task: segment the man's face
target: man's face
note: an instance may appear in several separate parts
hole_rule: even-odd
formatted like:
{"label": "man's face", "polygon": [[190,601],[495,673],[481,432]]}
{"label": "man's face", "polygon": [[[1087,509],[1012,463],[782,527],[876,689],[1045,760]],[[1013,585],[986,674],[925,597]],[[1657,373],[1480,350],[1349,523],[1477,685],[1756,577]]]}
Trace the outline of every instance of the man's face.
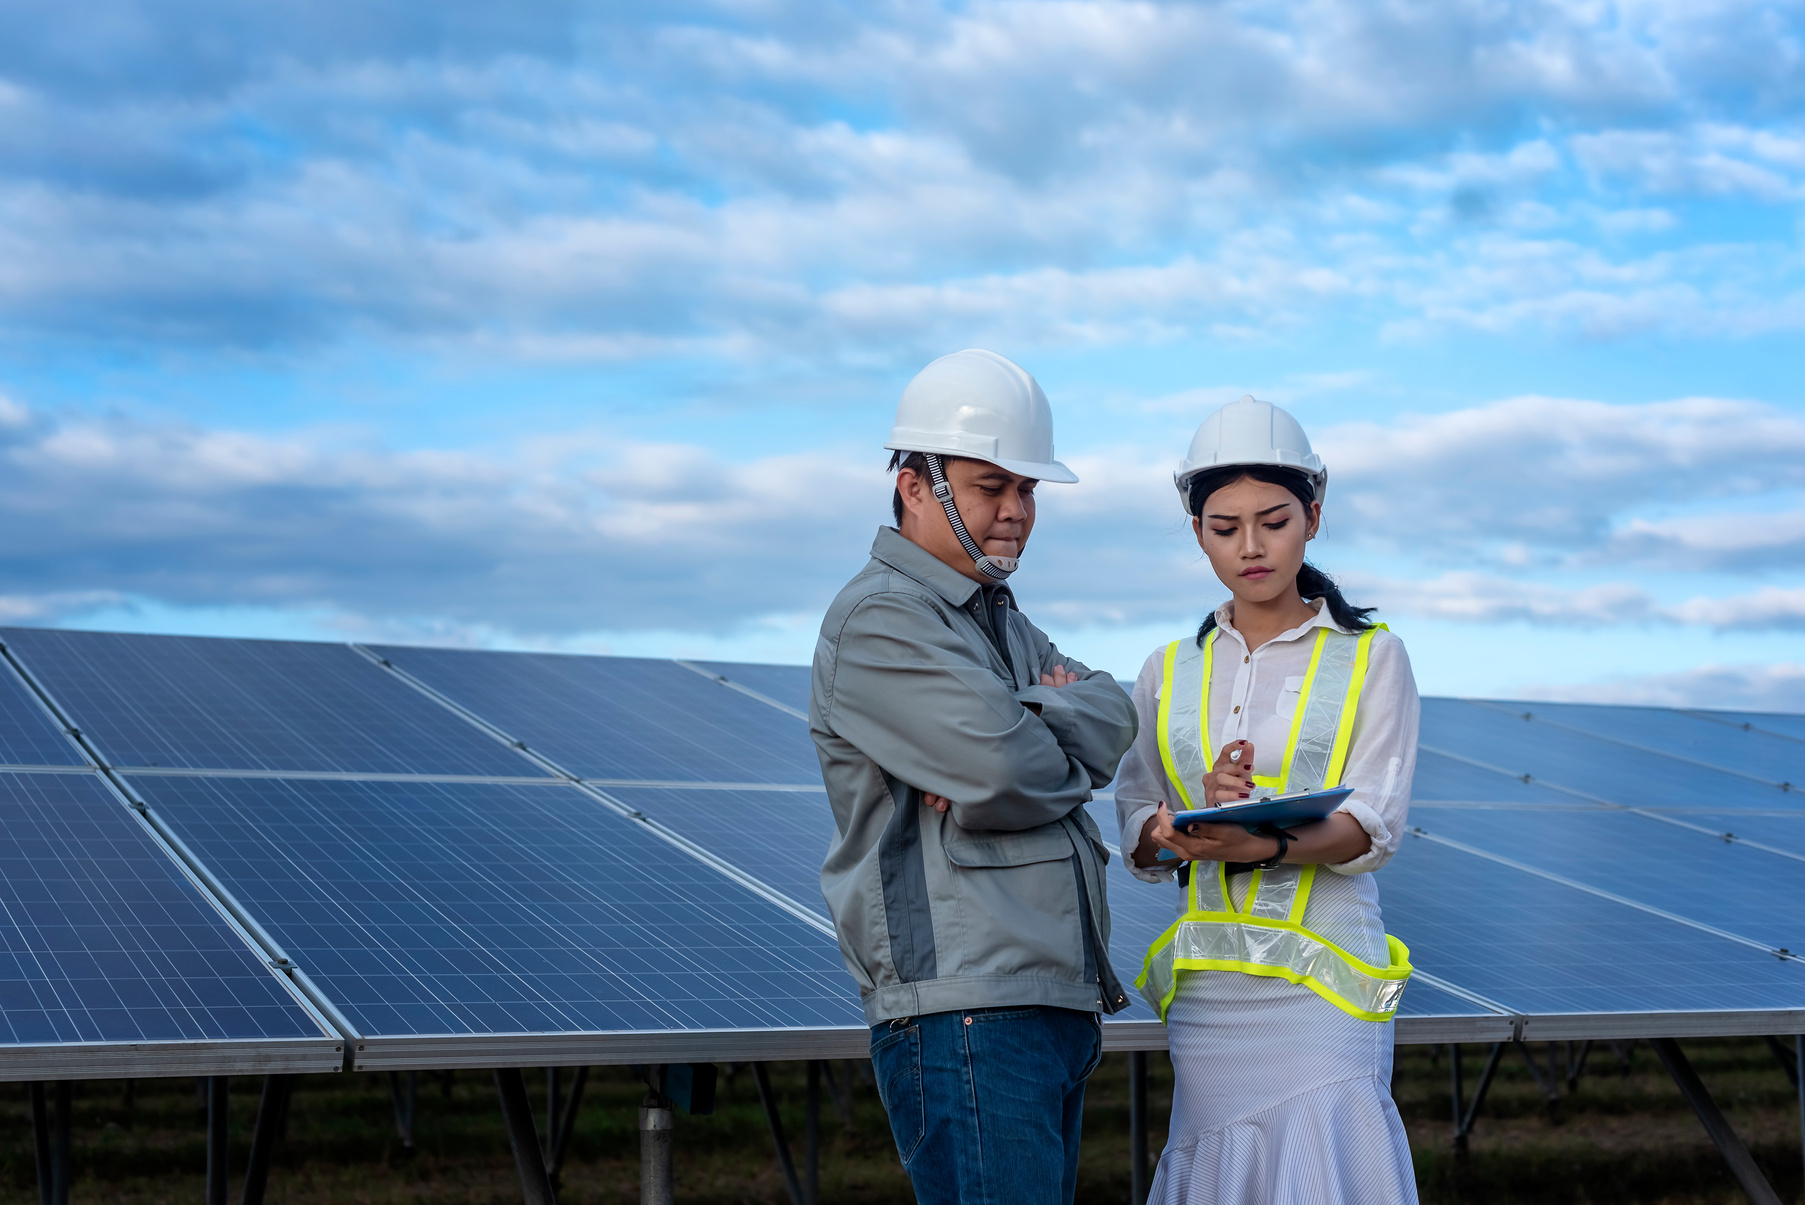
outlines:
{"label": "man's face", "polygon": [[[1020,476],[983,461],[947,458],[942,462],[963,524],[985,555],[1003,557],[1021,557],[1034,524],[1036,479]],[[990,579],[978,570],[954,533],[939,501],[933,496],[931,479],[904,467],[897,473],[896,486],[905,507],[900,533],[970,578],[987,583]]]}

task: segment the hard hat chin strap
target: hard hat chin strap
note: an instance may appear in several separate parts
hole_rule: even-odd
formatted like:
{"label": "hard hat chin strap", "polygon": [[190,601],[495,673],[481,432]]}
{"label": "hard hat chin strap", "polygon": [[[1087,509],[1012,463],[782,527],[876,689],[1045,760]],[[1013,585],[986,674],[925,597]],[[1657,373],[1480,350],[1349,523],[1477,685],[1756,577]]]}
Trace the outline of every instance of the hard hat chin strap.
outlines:
{"label": "hard hat chin strap", "polygon": [[935,498],[940,501],[953,531],[964,549],[981,572],[994,580],[1001,581],[1010,576],[1019,566],[1019,557],[995,557],[985,554],[968,532],[958,512],[950,485],[945,476],[940,455],[932,453],[924,453]]}

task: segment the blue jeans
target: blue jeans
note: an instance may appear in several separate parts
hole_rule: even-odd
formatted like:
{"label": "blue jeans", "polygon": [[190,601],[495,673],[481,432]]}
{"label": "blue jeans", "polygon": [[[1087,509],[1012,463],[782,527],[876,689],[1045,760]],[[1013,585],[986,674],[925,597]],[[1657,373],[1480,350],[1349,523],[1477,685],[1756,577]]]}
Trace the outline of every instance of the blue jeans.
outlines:
{"label": "blue jeans", "polygon": [[920,1205],[1068,1205],[1074,1199],[1085,1082],[1101,1061],[1101,1027],[1096,1014],[1049,1007],[1011,1007],[940,1013],[874,1025],[871,1048],[875,1079],[904,1165]]}

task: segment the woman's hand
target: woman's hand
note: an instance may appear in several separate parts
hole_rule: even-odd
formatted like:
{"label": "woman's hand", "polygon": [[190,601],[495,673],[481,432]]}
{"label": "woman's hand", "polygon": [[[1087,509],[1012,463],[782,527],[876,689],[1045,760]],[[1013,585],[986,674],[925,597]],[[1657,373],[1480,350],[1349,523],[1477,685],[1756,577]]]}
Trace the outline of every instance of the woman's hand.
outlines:
{"label": "woman's hand", "polygon": [[1209,774],[1204,777],[1203,783],[1206,806],[1214,807],[1249,799],[1252,790],[1254,747],[1250,741],[1238,740],[1224,746]]}
{"label": "woman's hand", "polygon": [[1149,867],[1157,865],[1159,848],[1169,850],[1185,861],[1255,862],[1263,861],[1273,856],[1278,846],[1277,839],[1249,834],[1241,824],[1216,824],[1194,823],[1181,830],[1174,828],[1170,809],[1162,801],[1158,810],[1144,825],[1141,840],[1135,852],[1135,865]]}

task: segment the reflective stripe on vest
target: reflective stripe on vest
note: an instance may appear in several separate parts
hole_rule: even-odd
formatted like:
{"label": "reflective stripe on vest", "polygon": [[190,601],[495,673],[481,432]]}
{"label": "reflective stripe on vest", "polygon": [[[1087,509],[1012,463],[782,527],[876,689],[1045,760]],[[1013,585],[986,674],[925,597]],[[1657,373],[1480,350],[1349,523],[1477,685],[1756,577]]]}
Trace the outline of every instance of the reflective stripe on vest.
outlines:
{"label": "reflective stripe on vest", "polygon": [[[1183,973],[1209,969],[1282,978],[1306,987],[1351,1015],[1378,1022],[1391,1020],[1411,970],[1405,945],[1387,935],[1389,966],[1374,967],[1302,925],[1317,868],[1290,864],[1252,874],[1242,908],[1233,904],[1225,866],[1216,863],[1219,898],[1206,910],[1199,893],[1204,874],[1191,873],[1186,912],[1150,947],[1137,986],[1164,1020]],[[1320,627],[1317,633],[1278,776],[1254,776],[1253,798],[1324,789],[1338,785],[1345,764],[1375,628],[1355,636]],[[1214,735],[1209,729],[1209,694],[1218,629],[1212,629],[1200,649],[1195,641],[1177,640],[1166,649],[1158,718],[1158,742],[1167,778],[1186,808],[1204,807],[1200,785],[1214,765]]]}

